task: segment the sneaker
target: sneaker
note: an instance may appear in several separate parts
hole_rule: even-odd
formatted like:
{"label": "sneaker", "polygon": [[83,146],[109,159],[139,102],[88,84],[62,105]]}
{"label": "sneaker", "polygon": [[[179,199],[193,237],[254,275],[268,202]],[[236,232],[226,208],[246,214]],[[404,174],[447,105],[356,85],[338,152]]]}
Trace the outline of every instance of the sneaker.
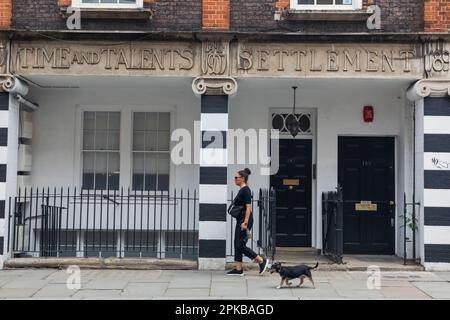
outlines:
{"label": "sneaker", "polygon": [[227,275],[232,276],[243,276],[244,274],[243,270],[240,270],[234,269],[230,271],[227,274]]}
{"label": "sneaker", "polygon": [[260,264],[259,265],[259,274],[262,275],[264,273],[268,266],[269,262],[266,258],[263,258],[263,262]]}

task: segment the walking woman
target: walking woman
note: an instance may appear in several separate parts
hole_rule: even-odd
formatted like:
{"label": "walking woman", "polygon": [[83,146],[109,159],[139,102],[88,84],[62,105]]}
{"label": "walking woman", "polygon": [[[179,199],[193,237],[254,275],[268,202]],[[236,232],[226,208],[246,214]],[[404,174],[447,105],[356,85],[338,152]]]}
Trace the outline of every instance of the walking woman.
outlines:
{"label": "walking woman", "polygon": [[252,250],[246,246],[248,239],[247,233],[252,229],[253,223],[253,218],[251,210],[251,189],[247,186],[248,178],[251,172],[247,167],[246,169],[238,171],[235,175],[234,180],[236,185],[240,187],[240,189],[233,202],[235,206],[240,206],[245,207],[241,214],[241,215],[237,217],[235,232],[235,257],[236,267],[227,273],[229,275],[240,276],[244,275],[243,271],[242,260],[244,255],[255,261],[259,264],[259,274],[263,274],[268,265],[268,260],[258,255]]}

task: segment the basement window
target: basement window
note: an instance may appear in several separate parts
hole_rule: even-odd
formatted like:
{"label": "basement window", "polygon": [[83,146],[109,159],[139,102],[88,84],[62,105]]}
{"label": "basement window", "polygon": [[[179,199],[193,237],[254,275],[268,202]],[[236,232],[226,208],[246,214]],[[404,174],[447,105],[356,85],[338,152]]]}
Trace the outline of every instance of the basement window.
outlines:
{"label": "basement window", "polygon": [[362,9],[362,0],[291,0],[291,9],[298,10],[358,10]]}
{"label": "basement window", "polygon": [[108,9],[138,9],[143,8],[143,0],[72,0],[72,6],[77,8]]}

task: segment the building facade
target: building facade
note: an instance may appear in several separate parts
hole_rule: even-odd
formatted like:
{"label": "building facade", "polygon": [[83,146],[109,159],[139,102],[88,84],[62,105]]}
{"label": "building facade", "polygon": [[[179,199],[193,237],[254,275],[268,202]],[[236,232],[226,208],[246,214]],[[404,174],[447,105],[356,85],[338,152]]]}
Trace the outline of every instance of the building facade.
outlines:
{"label": "building facade", "polygon": [[[57,246],[73,246],[74,256],[143,256],[142,243],[134,251],[124,249],[132,240],[145,238],[147,246],[160,248],[156,257],[170,257],[170,247],[192,251],[200,269],[223,269],[227,261],[232,261],[232,223],[226,211],[231,193],[237,191],[233,179],[235,171],[248,166],[253,172],[249,183],[254,192],[273,188],[276,195],[275,238],[278,247],[324,248],[323,194],[341,187],[343,194],[343,254],[396,255],[418,260],[428,269],[450,269],[450,22],[448,1],[326,0],[119,0],[110,2],[79,0],[0,0],[1,81],[0,106],[0,261],[4,261],[18,253],[40,257],[52,234],[44,232],[49,224],[58,225]],[[127,217],[117,215],[108,211],[126,207]],[[263,229],[261,218],[255,214],[255,231]],[[173,190],[196,190],[170,198]],[[292,86],[298,87],[294,113]],[[54,188],[53,199],[61,205],[50,205],[48,198]],[[85,203],[93,189],[94,204]],[[293,120],[297,125],[295,135],[290,128]]]}

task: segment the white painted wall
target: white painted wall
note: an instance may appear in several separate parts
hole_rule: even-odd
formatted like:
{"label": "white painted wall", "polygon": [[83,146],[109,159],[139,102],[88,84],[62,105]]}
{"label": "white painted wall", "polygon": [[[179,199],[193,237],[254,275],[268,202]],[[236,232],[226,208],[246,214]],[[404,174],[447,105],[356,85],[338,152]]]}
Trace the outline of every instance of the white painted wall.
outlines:
{"label": "white painted wall", "polygon": [[[337,162],[338,158],[337,149],[338,136],[352,135],[367,136],[392,136],[397,138],[397,200],[397,219],[402,213],[403,193],[405,189],[405,185],[409,185],[407,193],[411,198],[411,174],[412,144],[410,106],[406,104],[405,93],[409,83],[383,81],[329,80],[295,80],[273,79],[269,80],[253,80],[239,81],[238,95],[230,101],[230,128],[264,128],[269,122],[269,108],[292,108],[292,85],[299,85],[297,100],[297,108],[315,108],[317,112],[316,146],[317,158],[317,179],[314,183],[316,215],[313,219],[313,246],[321,248],[322,231],[321,220],[321,192],[336,190],[337,182]],[[269,178],[264,176],[258,175],[256,166],[249,166],[255,174],[251,176],[250,185],[256,192],[259,187],[267,187]],[[362,119],[362,108],[366,105],[372,105],[375,110],[375,121],[370,124],[364,123]],[[402,254],[402,240],[398,237],[396,241],[396,251],[398,255]],[[229,170],[235,171],[243,167],[243,165],[232,165]],[[229,187],[233,188],[232,174],[229,173]],[[400,228],[397,220],[397,230]]]}
{"label": "white painted wall", "polygon": [[[238,95],[230,99],[229,114],[229,128],[269,128],[269,108],[292,108],[292,85],[299,85],[298,96],[298,108],[315,108],[317,113],[316,145],[317,165],[317,179],[314,183],[314,203],[316,215],[313,219],[313,246],[321,249],[321,192],[334,190],[337,185],[337,140],[339,135],[392,136],[397,137],[397,217],[402,214],[401,206],[403,193],[407,185],[407,194],[411,197],[411,178],[412,142],[411,115],[404,97],[409,83],[397,81],[377,80],[331,80],[248,79],[239,81]],[[193,130],[193,121],[200,119],[200,100],[194,96],[190,87],[191,79],[151,81],[147,79],[133,79],[133,83],[123,80],[120,85],[100,84],[94,81],[78,84],[83,88],[73,89],[54,89],[32,88],[30,97],[40,104],[40,110],[34,114],[33,165],[31,178],[33,186],[71,186],[75,184],[78,172],[74,172],[78,150],[75,137],[81,134],[76,128],[76,114],[77,106],[119,106],[125,109],[135,106],[149,110],[165,108],[175,111],[174,127]],[[198,165],[183,165],[172,167],[171,173],[173,178],[171,187],[198,188]],[[257,165],[249,165],[253,172],[250,181],[250,186],[256,193],[260,187],[268,187],[270,177],[259,175]],[[375,122],[368,125],[362,121],[362,109],[364,105],[373,105],[375,109]],[[233,172],[248,165],[243,164],[229,166],[228,191],[237,191],[233,181]],[[401,254],[401,239],[397,238],[397,254]],[[230,226],[228,226],[227,235],[231,234]]]}
{"label": "white painted wall", "polygon": [[[127,111],[133,110],[162,111],[174,112],[172,122],[174,128],[186,128],[192,131],[194,126],[193,122],[200,119],[200,100],[193,95],[189,80],[182,81],[178,80],[168,81],[156,85],[152,82],[144,82],[138,86],[124,82],[121,86],[113,85],[107,88],[94,81],[91,86],[75,89],[44,89],[33,87],[30,93],[30,99],[38,102],[41,107],[34,115],[33,158],[31,181],[33,187],[51,186],[62,187],[81,185],[81,169],[79,161],[81,151],[80,140],[82,135],[80,131],[81,109],[114,110],[122,110],[122,122],[124,126],[131,125],[131,120]],[[171,166],[171,188],[185,188],[198,189],[198,165]],[[122,172],[127,172],[120,181],[124,188],[129,186],[130,180],[131,156],[121,158],[121,166]],[[126,149],[131,155],[130,137],[125,137],[121,142],[121,148]]]}

